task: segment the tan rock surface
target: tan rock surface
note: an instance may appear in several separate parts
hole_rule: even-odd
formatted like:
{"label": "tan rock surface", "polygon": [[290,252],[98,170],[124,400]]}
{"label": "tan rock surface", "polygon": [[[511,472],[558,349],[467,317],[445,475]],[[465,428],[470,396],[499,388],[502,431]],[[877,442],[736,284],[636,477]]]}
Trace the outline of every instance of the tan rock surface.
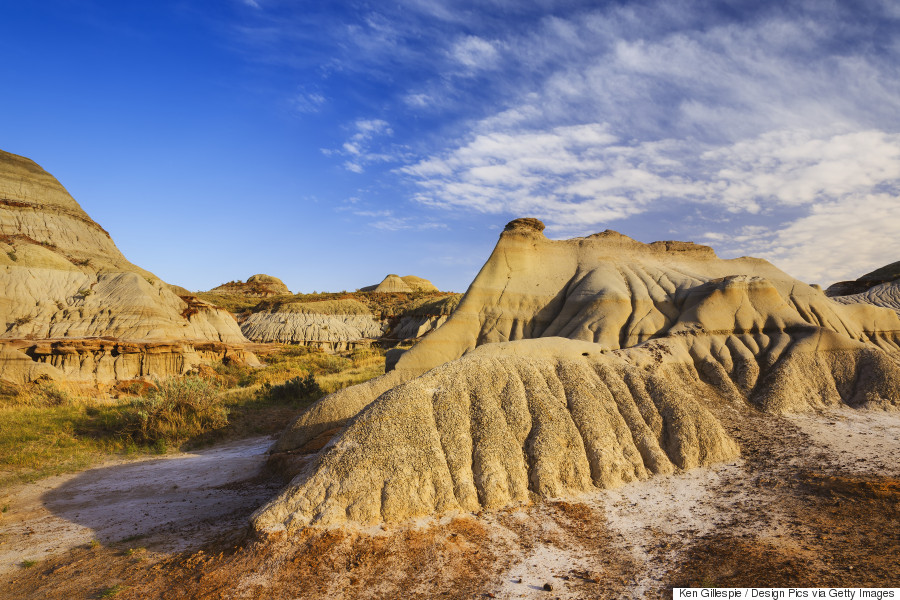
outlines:
{"label": "tan rock surface", "polygon": [[[91,219],[55,179],[31,160],[0,151],[0,304],[0,340],[110,337],[137,342],[185,341],[239,344],[247,342],[231,315],[193,297],[177,295],[170,286],[151,273],[127,261],[104,230]],[[44,365],[36,371],[7,350],[0,377],[12,381],[30,380],[37,371],[50,373]],[[92,379],[85,369],[78,368],[78,379]],[[190,357],[172,357],[174,362],[191,362]]]}
{"label": "tan rock surface", "polygon": [[0,151],[0,241],[11,247],[18,260],[3,263],[25,267],[34,266],[89,271],[124,271],[135,272],[147,277],[157,277],[126,260],[105,230],[91,219],[58,181],[30,159]]}
{"label": "tan rock surface", "polygon": [[395,370],[376,380],[333,394],[310,408],[278,442],[277,450],[296,451],[327,430],[346,422],[346,428],[312,459],[286,490],[255,515],[254,525],[262,530],[353,522],[394,521],[437,512],[491,508],[528,501],[532,496],[559,496],[722,460],[738,455],[738,448],[714,415],[732,403],[749,403],[775,413],[846,404],[859,407],[896,408],[900,402],[900,318],[892,311],[865,305],[842,306],[759,259],[720,260],[710,248],[679,242],[640,243],[612,231],[561,242],[546,239],[539,222],[518,219],[507,226],[498,245],[449,320],[401,357]]}
{"label": "tan rock surface", "polygon": [[422,291],[435,292],[439,291],[435,285],[426,279],[412,275],[408,275],[400,278],[414,291]]}

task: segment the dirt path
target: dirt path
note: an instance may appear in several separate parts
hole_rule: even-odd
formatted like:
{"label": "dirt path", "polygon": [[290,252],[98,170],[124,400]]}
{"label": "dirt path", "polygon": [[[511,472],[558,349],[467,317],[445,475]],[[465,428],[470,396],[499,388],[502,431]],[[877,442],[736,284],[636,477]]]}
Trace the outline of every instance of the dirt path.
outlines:
{"label": "dirt path", "polygon": [[272,439],[254,438],[203,451],[173,454],[162,458],[110,464],[76,474],[53,477],[5,491],[0,498],[0,503],[10,507],[0,521],[0,578],[20,569],[23,560],[41,561],[81,545],[117,543],[124,540],[161,552],[177,552],[198,548],[223,528],[233,528],[239,519],[246,519],[248,508],[257,506],[275,492],[279,485],[259,478]]}
{"label": "dirt path", "polygon": [[[240,533],[202,545],[224,532],[245,532],[247,515],[278,487],[258,478],[266,440],[181,457],[91,471],[52,485],[12,511],[17,530],[6,535],[0,550],[6,570],[0,581],[0,598],[51,598],[100,597],[114,589],[117,600],[167,598],[249,599],[486,598],[518,599],[667,598],[673,586],[885,586],[900,581],[900,413],[865,412],[848,409],[786,418],[725,406],[718,414],[742,448],[741,460],[602,490],[573,499],[539,502],[526,507],[367,530],[337,529],[262,539]],[[29,569],[18,566],[23,558],[38,559],[51,556]],[[149,548],[145,555],[133,556],[134,543]],[[135,535],[147,536],[130,544],[114,543]],[[85,544],[95,537],[104,543],[92,548]]]}

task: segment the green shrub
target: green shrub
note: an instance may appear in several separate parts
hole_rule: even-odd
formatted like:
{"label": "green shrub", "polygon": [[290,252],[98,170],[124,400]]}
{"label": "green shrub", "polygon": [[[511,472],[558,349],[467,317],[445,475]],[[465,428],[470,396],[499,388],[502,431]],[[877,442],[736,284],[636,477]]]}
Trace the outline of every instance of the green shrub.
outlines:
{"label": "green shrub", "polygon": [[114,597],[124,590],[124,588],[121,584],[117,584],[110,587],[105,588],[97,592],[96,597],[101,599],[110,598]]}
{"label": "green shrub", "polygon": [[307,314],[340,315],[372,315],[370,311],[365,305],[358,301],[353,299],[340,299],[336,300],[325,300],[309,302],[287,302],[281,305],[277,308],[277,312]]}
{"label": "green shrub", "polygon": [[226,425],[228,412],[219,397],[219,390],[215,384],[205,378],[188,376],[181,378],[171,378],[157,383],[157,388],[150,391],[146,396],[134,398],[123,410],[123,433],[136,442],[154,445],[160,450],[164,449],[166,444],[178,442]]}
{"label": "green shrub", "polygon": [[297,376],[279,385],[264,384],[259,391],[260,399],[271,403],[280,404],[308,402],[317,400],[323,396],[324,392],[313,375],[309,373],[304,377]]}
{"label": "green shrub", "polygon": [[69,392],[60,388],[52,381],[38,380],[25,395],[26,397],[26,404],[37,407],[44,407],[67,406],[73,404],[73,398]]}

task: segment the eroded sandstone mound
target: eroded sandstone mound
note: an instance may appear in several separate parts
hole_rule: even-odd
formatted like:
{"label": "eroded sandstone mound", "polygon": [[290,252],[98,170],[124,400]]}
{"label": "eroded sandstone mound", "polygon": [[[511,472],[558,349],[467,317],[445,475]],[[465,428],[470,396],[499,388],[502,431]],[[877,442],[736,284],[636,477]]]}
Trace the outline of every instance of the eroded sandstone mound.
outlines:
{"label": "eroded sandstone mound", "polygon": [[[31,380],[37,375],[83,379],[115,378],[116,369],[100,368],[92,372],[86,365],[99,365],[119,356],[115,349],[88,350],[92,344],[84,344],[79,365],[72,363],[70,352],[57,356],[40,352],[22,353],[36,341],[108,338],[130,342],[129,349],[144,348],[155,356],[165,347],[177,355],[161,362],[148,358],[144,369],[137,360],[121,361],[139,366],[118,369],[130,377],[145,375],[163,376],[180,373],[197,365],[201,355],[191,344],[212,342],[239,345],[247,342],[234,319],[226,312],[190,296],[178,296],[171,287],[151,273],[128,262],[105,231],[88,216],[55,178],[29,159],[0,151],[0,321],[0,341],[6,344],[0,363],[0,378],[18,382]],[[229,352],[244,353],[233,347]]]}
{"label": "eroded sandstone mound", "polygon": [[412,275],[407,275],[400,278],[414,291],[437,292],[438,288],[433,283],[426,279]]}
{"label": "eroded sandstone mound", "polygon": [[385,277],[385,279],[375,287],[373,291],[384,293],[394,293],[398,292],[405,293],[409,293],[413,291],[413,288],[408,285],[401,277],[395,274],[390,274]]}
{"label": "eroded sandstone mound", "polygon": [[744,402],[773,413],[846,403],[857,407],[896,408],[900,402],[900,318],[892,311],[864,304],[840,305],[760,259],[720,260],[710,248],[682,242],[640,243],[612,231],[566,241],[547,240],[541,222],[530,219],[510,222],[492,254],[447,322],[402,356],[393,371],[376,380],[328,396],[307,410],[278,442],[275,450],[300,454],[321,445],[322,436],[346,424],[324,449],[307,457],[309,461],[284,492],[254,515],[255,527],[266,530],[354,522],[373,523],[461,509],[497,508],[539,496],[559,496],[735,457],[740,450],[715,417],[715,407]]}
{"label": "eroded sandstone mound", "polygon": [[421,291],[426,292],[437,292],[438,288],[428,280],[417,276],[409,275],[401,277],[395,274],[389,274],[379,284],[362,287],[359,291],[365,292],[394,293],[409,293]]}
{"label": "eroded sandstone mound", "polygon": [[245,336],[252,341],[294,343],[334,351],[342,351],[366,344],[381,336],[383,329],[366,306],[356,300],[344,299],[312,302],[288,302],[271,309],[251,314],[243,323],[241,327]]}
{"label": "eroded sandstone mound", "polygon": [[272,296],[283,295],[287,295],[291,293],[287,286],[279,279],[273,276],[262,274],[258,274],[250,277],[245,282],[237,281],[228,282],[210,290],[210,293],[227,294],[236,294],[251,297],[267,298]]}

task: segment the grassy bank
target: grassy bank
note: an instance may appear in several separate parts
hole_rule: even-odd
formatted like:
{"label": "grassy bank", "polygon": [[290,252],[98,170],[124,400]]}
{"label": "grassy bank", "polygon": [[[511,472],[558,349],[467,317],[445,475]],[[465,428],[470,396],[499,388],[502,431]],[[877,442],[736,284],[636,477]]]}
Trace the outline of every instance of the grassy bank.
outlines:
{"label": "grassy bank", "polygon": [[379,375],[384,371],[384,354],[376,350],[361,350],[339,356],[295,346],[283,346],[260,356],[266,367],[228,366],[204,367],[194,374],[170,380],[121,382],[112,390],[67,383],[43,382],[17,388],[0,387],[0,486],[36,480],[51,475],[80,470],[109,458],[161,454],[174,449],[187,449],[250,436],[276,433],[284,428],[301,410],[325,394]]}

